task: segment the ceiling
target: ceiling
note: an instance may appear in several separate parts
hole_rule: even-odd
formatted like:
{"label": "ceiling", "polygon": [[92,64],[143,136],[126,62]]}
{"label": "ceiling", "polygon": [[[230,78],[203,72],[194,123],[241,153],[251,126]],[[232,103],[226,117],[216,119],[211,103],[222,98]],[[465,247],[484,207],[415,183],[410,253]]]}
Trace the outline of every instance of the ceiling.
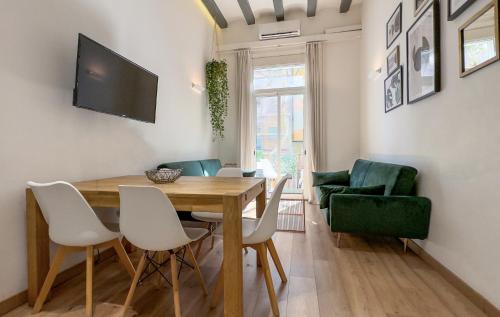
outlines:
{"label": "ceiling", "polygon": [[[216,5],[228,23],[240,21],[246,21],[244,16],[238,0],[212,0]],[[254,16],[257,20],[264,16],[275,15],[275,10],[273,0],[248,0],[248,3]],[[306,16],[307,9],[309,0],[282,0],[286,20],[287,13],[292,12],[303,12],[304,16]],[[340,7],[342,0],[316,0],[317,3],[316,14],[322,10],[331,9],[340,10]],[[360,4],[362,0],[352,0],[352,5]]]}

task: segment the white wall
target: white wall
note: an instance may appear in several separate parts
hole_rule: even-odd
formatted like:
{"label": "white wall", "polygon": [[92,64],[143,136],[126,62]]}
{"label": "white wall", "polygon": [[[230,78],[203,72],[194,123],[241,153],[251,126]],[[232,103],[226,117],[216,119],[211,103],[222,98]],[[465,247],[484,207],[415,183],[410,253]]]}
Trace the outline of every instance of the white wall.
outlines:
{"label": "white wall", "polygon": [[[144,1],[124,0],[46,0],[42,1],[20,0],[1,0],[0,5],[0,105],[0,242],[0,273],[0,301],[27,288],[25,203],[24,190],[26,181],[81,180],[129,174],[139,174],[163,161],[216,157],[216,147],[211,140],[211,132],[205,98],[191,89],[192,80],[203,84],[205,62],[210,58],[212,24],[199,0],[150,0]],[[74,85],[77,36],[79,31],[159,75],[157,123],[153,125],[72,107],[72,90]]]}
{"label": "white wall", "polygon": [[[389,52],[385,47],[385,24],[400,1],[394,0],[365,0],[363,8],[363,26],[361,82],[362,86],[361,117],[361,150],[364,157],[411,165],[419,169],[419,194],[430,198],[433,204],[429,239],[420,243],[426,251],[497,306],[500,307],[500,273],[498,266],[500,255],[498,249],[500,214],[500,208],[496,198],[500,184],[499,146],[500,128],[498,123],[500,116],[498,85],[500,78],[500,62],[462,79],[459,78],[458,58],[458,39],[457,30],[461,24],[486,4],[487,0],[479,0],[455,21],[447,22],[447,1],[441,1],[442,91],[436,95],[415,104],[403,106],[387,114],[384,113],[383,81],[386,74],[377,79],[368,79],[368,73],[381,66],[385,69],[385,57]],[[414,21],[412,1],[403,0],[403,33],[395,44],[400,44],[402,61],[406,64],[406,31]]]}
{"label": "white wall", "polygon": [[[360,152],[359,144],[360,118],[359,110],[360,98],[360,88],[359,81],[360,39],[352,39],[347,41],[325,43],[324,50],[324,96],[326,132],[327,140],[326,148],[327,152],[327,161],[326,170],[338,170],[351,168],[355,159],[359,158]],[[222,52],[219,57],[226,60],[228,64],[230,98],[228,116],[225,124],[226,138],[221,144],[219,150],[219,156],[225,163],[240,163],[238,133],[239,123],[236,112],[236,56],[234,52]],[[361,24],[361,6],[353,6],[349,14],[340,14],[334,10],[326,10],[313,19],[309,18],[302,18],[302,35],[309,35],[321,34],[328,28]],[[280,48],[275,48],[254,50],[254,55],[263,63],[272,63],[285,63],[289,60],[297,61],[297,54],[304,53],[304,47]],[[232,24],[229,28],[222,31],[222,44],[230,44],[257,41],[258,36],[257,26],[236,25]],[[300,18],[292,14],[289,19]],[[284,55],[280,57],[275,56],[277,52]],[[284,54],[295,54],[288,57]],[[271,57],[265,58],[268,53]],[[303,56],[301,61],[306,62]],[[266,20],[261,22],[271,22]]]}

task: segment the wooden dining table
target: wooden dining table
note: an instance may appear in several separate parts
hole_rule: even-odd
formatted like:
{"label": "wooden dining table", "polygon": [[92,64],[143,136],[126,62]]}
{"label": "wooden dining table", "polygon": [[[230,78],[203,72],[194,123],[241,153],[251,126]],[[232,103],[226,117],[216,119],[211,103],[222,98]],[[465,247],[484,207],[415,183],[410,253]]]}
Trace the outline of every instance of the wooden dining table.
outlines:
{"label": "wooden dining table", "polygon": [[[224,315],[234,317],[243,316],[243,273],[242,250],[242,212],[248,203],[256,199],[257,217],[261,217],[266,205],[266,184],[264,179],[254,178],[196,177],[183,176],[173,183],[165,184],[155,184],[143,176],[125,176],[119,177],[78,182],[73,183],[92,207],[109,207],[118,208],[120,205],[118,185],[154,186],[162,190],[172,202],[176,210],[189,212],[194,211],[223,212],[223,237],[224,265],[223,269],[224,283]],[[28,187],[26,191],[28,268],[28,300],[30,305],[34,304],[49,269],[50,260],[49,255],[49,239],[48,226],[32,192]]]}

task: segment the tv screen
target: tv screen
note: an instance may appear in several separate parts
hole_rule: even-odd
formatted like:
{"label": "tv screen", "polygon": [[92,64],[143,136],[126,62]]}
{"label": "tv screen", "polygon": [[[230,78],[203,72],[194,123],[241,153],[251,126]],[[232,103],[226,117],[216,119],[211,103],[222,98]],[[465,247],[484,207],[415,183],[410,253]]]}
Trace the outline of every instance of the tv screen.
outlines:
{"label": "tv screen", "polygon": [[82,34],[79,34],[76,79],[73,102],[74,106],[101,112],[153,123],[155,122],[158,76],[148,71]]}

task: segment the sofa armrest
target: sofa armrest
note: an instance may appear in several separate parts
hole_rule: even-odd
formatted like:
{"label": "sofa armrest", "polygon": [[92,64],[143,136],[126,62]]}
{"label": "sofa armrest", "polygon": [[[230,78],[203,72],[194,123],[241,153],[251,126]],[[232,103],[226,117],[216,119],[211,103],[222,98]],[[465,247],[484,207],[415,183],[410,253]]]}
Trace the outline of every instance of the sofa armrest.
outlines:
{"label": "sofa armrest", "polygon": [[423,239],[427,238],[430,220],[431,202],[428,198],[411,196],[385,196],[333,194],[330,198],[330,222],[332,231],[391,236],[403,238],[410,238]]}
{"label": "sofa armrest", "polygon": [[350,177],[349,171],[345,171],[331,172],[313,172],[312,175],[313,187],[324,185],[336,185],[347,186],[349,185]]}

